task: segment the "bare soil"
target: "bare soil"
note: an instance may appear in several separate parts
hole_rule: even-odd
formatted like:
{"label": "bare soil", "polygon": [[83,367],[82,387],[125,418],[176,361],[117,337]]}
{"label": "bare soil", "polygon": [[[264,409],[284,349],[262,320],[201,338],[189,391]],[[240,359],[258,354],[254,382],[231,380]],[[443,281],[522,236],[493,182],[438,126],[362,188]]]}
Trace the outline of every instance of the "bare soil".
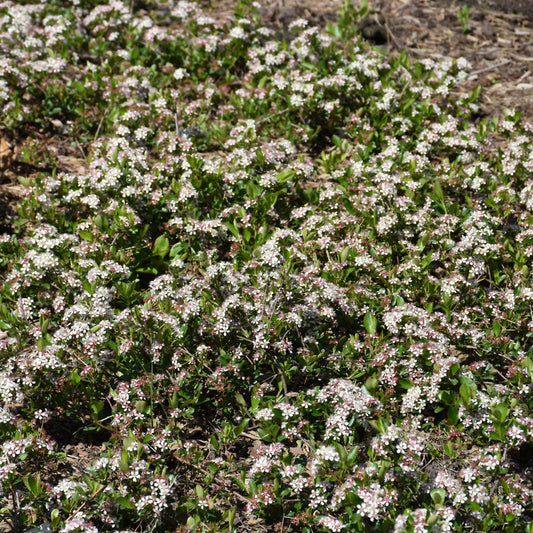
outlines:
{"label": "bare soil", "polygon": [[[462,92],[481,86],[481,116],[502,116],[506,110],[519,110],[524,119],[531,123],[533,116],[533,1],[526,0],[369,0],[369,15],[359,24],[363,36],[390,54],[404,50],[413,58],[428,58],[437,59],[465,57],[471,64],[470,76],[458,90]],[[334,21],[344,4],[344,0],[272,0],[263,2],[260,12],[264,25],[279,29],[286,27],[291,21],[301,17],[308,19],[311,24],[323,26],[329,21]],[[233,0],[221,0],[214,3],[214,10],[228,11],[237,3]],[[457,12],[466,4],[469,8],[467,31],[464,31]],[[352,0],[357,9],[359,0]]]}

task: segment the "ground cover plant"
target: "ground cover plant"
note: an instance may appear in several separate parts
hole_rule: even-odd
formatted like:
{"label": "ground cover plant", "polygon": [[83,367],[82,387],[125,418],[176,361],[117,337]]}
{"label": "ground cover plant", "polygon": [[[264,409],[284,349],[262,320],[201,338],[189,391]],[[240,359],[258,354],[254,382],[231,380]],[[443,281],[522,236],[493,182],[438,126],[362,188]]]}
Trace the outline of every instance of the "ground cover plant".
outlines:
{"label": "ground cover plant", "polygon": [[[532,531],[533,348],[532,344],[533,168],[532,127],[511,111],[503,120],[477,120],[476,92],[458,95],[455,88],[470,68],[466,60],[411,62],[404,53],[388,58],[362,41],[355,26],[365,7],[347,4],[336,23],[320,30],[297,18],[282,35],[260,24],[256,4],[241,3],[232,16],[220,16],[196,2],[56,0],[0,3],[2,135],[20,141],[19,159],[46,169],[20,181],[27,190],[11,228],[0,237],[0,400],[0,514],[12,532],[48,523],[54,532],[199,531],[375,532]],[[64,139],[84,162],[73,170],[64,169],[60,152],[38,140],[51,133]],[[87,456],[74,467],[69,454],[75,444]]]}

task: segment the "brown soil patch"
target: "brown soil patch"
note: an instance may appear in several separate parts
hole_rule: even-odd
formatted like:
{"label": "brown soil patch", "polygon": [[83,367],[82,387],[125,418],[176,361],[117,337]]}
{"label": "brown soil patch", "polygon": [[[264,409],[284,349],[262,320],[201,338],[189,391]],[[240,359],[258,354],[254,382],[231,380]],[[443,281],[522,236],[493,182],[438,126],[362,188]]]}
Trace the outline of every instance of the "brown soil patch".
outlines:
{"label": "brown soil patch", "polygon": [[[392,48],[406,50],[412,58],[429,57],[433,59],[465,57],[472,65],[468,78],[462,86],[461,90],[470,90],[481,85],[481,113],[488,116],[501,116],[505,110],[519,110],[527,121],[533,121],[533,3],[528,0],[452,0],[377,0],[373,4],[377,17],[383,21],[389,31]],[[459,9],[466,4],[470,7],[467,31],[464,32],[458,16]]]}
{"label": "brown soil patch", "polygon": [[[471,64],[470,74],[457,92],[469,91],[481,85],[480,116],[502,116],[506,110],[518,110],[529,123],[533,120],[533,1],[524,0],[369,0],[369,14],[360,26],[363,35],[375,44],[381,45],[389,55],[404,50],[414,59],[428,58],[438,59],[465,57]],[[340,10],[344,4],[344,0],[273,0],[263,2],[260,11],[261,20],[265,26],[282,31],[296,18],[306,18],[313,25],[325,26],[328,21],[335,21]],[[220,0],[212,3],[212,9],[216,12],[230,12],[237,2],[233,0]],[[469,7],[468,26],[465,33],[457,13],[465,4]],[[357,9],[359,0],[352,0]]]}

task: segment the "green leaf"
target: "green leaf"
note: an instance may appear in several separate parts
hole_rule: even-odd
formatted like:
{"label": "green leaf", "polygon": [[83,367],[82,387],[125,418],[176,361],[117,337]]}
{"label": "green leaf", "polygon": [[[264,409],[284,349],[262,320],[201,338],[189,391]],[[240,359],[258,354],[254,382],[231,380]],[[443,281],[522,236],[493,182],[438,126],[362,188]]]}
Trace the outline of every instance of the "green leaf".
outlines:
{"label": "green leaf", "polygon": [[134,293],[136,288],[137,280],[136,280],[132,282],[118,282],[117,281],[116,286],[120,294],[124,299],[129,300]]}
{"label": "green leaf", "polygon": [[503,423],[507,417],[509,410],[509,409],[506,403],[503,402],[498,405],[492,409],[492,413],[495,420],[500,423]]}
{"label": "green leaf", "polygon": [[464,405],[468,406],[473,398],[476,396],[477,391],[477,387],[475,382],[471,379],[462,375],[460,379],[461,383],[459,392]]}
{"label": "green leaf", "polygon": [[439,179],[436,179],[434,183],[433,189],[433,193],[437,199],[442,201],[444,197],[444,195],[441,184]]}
{"label": "green leaf", "polygon": [[533,361],[530,357],[526,356],[523,361],[523,365],[525,370],[527,370],[527,373],[530,377],[532,384],[533,382]]}
{"label": "green leaf", "polygon": [[121,450],[121,456],[119,462],[119,467],[121,471],[125,473],[128,472],[129,468],[129,462],[128,453],[126,449]]}
{"label": "green leaf", "polygon": [[195,489],[196,493],[199,498],[204,498],[205,493],[203,487],[200,485],[196,485]]}
{"label": "green leaf", "polygon": [[496,432],[492,431],[489,434],[490,438],[496,441],[501,441],[502,439],[500,435]]}
{"label": "green leaf", "polygon": [[116,502],[122,507],[126,509],[134,509],[135,507],[133,503],[127,498],[122,496],[119,496],[115,498]]}
{"label": "green leaf", "polygon": [[169,258],[172,259],[182,252],[184,249],[184,243],[180,242],[179,243],[175,243],[172,247],[170,251]]}
{"label": "green leaf", "polygon": [[50,323],[50,319],[45,316],[46,315],[41,315],[40,319],[39,320],[40,328],[43,333],[45,333],[48,329]]}
{"label": "green leaf", "polygon": [[407,390],[413,387],[413,383],[409,380],[405,378],[399,378],[398,381],[398,385],[402,388]]}
{"label": "green leaf", "polygon": [[453,405],[456,399],[456,395],[453,391],[445,390],[441,390],[437,395],[438,398],[443,404],[448,405]]}
{"label": "green leaf", "polygon": [[158,272],[157,268],[153,267],[140,267],[142,268],[137,268],[135,271],[138,273],[151,274],[155,275],[159,273]]}
{"label": "green leaf", "polygon": [[104,227],[105,223],[105,222],[101,215],[96,215],[93,220],[94,225],[99,229],[101,230]]}
{"label": "green leaf", "polygon": [[457,425],[458,421],[458,411],[457,407],[452,405],[448,409],[448,415],[447,413],[448,422],[452,425]]}
{"label": "green leaf", "polygon": [[510,494],[510,489],[508,483],[504,480],[506,479],[501,479],[501,485],[505,494],[508,495]]}
{"label": "green leaf", "polygon": [[193,528],[195,528],[200,522],[200,517],[197,515],[193,516],[190,516],[187,520],[187,526],[192,529]]}
{"label": "green leaf", "polygon": [[430,491],[430,495],[432,500],[435,504],[437,506],[442,506],[445,500],[446,496],[446,490],[443,488],[437,488]]}
{"label": "green leaf", "polygon": [[294,170],[290,169],[286,169],[276,175],[276,180],[277,178],[278,183],[285,183],[292,179],[293,178],[295,174]]}
{"label": "green leaf", "polygon": [[94,400],[90,402],[90,407],[92,412],[95,417],[99,416],[98,415],[102,410],[104,406],[104,402],[102,401],[101,401]]}
{"label": "green leaf", "polygon": [[52,528],[55,529],[59,527],[60,521],[60,514],[59,509],[53,509],[50,516]]}
{"label": "green leaf", "polygon": [[359,450],[359,446],[354,446],[356,447],[352,448],[348,454],[346,459],[349,464],[351,464],[355,462],[356,461]]}
{"label": "green leaf", "polygon": [[235,477],[231,477],[230,480],[231,481],[232,481],[237,485],[245,492],[247,492],[247,488],[244,482],[239,479]]}
{"label": "green leaf", "polygon": [[228,522],[228,523],[230,530],[233,528],[235,518],[236,514],[236,509],[237,508],[233,507],[225,511],[223,516]]}
{"label": "green leaf", "polygon": [[145,413],[146,411],[147,406],[147,402],[143,400],[138,400],[140,401],[136,401],[135,404],[136,410],[140,413]]}
{"label": "green leaf", "polygon": [[498,422],[494,422],[495,433],[497,434],[499,438],[495,440],[499,440],[503,441],[505,440],[506,432],[506,425],[502,423]]}
{"label": "green leaf", "polygon": [[33,185],[33,180],[29,178],[22,176],[17,176],[17,181],[18,179],[19,183],[25,187],[29,187],[29,186]]}
{"label": "green leaf", "polygon": [[364,318],[364,326],[368,333],[372,335],[376,334],[377,328],[377,323],[378,323],[376,318],[372,313],[368,312],[367,312]]}
{"label": "green leaf", "polygon": [[272,437],[270,433],[262,428],[257,428],[257,432],[260,438],[266,442],[270,442],[272,441]]}
{"label": "green leaf", "polygon": [[459,371],[460,367],[461,366],[457,363],[454,363],[450,368],[448,372],[448,376],[452,377],[453,376]]}
{"label": "green leaf", "polygon": [[236,392],[235,395],[235,399],[238,404],[245,410],[247,409],[247,405],[245,400],[243,396],[240,392]]}
{"label": "green leaf", "polygon": [[382,418],[378,418],[377,420],[368,420],[368,423],[380,434],[382,434],[386,432],[389,425],[387,421],[386,420]]}
{"label": "green leaf", "polygon": [[494,337],[499,337],[500,334],[502,329],[501,325],[498,321],[494,321],[492,325],[492,330]]}
{"label": "green leaf", "polygon": [[179,400],[177,391],[173,391],[172,397],[171,397],[170,401],[170,405],[172,409],[175,409],[179,407]]}
{"label": "green leaf", "polygon": [[216,435],[212,434],[210,437],[210,441],[216,453],[217,451],[217,454],[220,448],[220,443],[218,439],[217,440]]}
{"label": "green leaf", "polygon": [[131,432],[129,436],[124,438],[123,441],[123,447],[125,450],[129,450],[136,441],[134,436],[133,436]]}
{"label": "green leaf", "polygon": [[81,381],[81,377],[77,370],[75,369],[73,369],[70,375],[70,380],[71,380],[73,384],[78,385]]}
{"label": "green leaf", "polygon": [[394,305],[400,307],[405,305],[405,301],[400,295],[396,295],[394,298]]}
{"label": "green leaf", "polygon": [[346,247],[342,249],[340,254],[340,258],[342,262],[346,261],[346,260],[351,252],[352,252],[352,248],[348,247]]}
{"label": "green leaf", "polygon": [[443,447],[444,451],[450,460],[454,460],[457,454],[454,448],[453,443],[449,442],[446,442]]}
{"label": "green leaf", "polygon": [[262,152],[260,148],[257,148],[255,153],[257,162],[259,166],[263,166],[265,163],[265,157],[263,151]]}
{"label": "green leaf", "polygon": [[23,481],[25,485],[30,491],[34,497],[38,497],[40,494],[42,490],[42,486],[40,477],[39,475],[35,478],[31,477],[27,477],[23,479]]}
{"label": "green leaf", "polygon": [[83,286],[84,290],[90,294],[90,295],[94,294],[95,290],[95,285],[94,283],[90,283],[88,280],[84,280],[83,282]]}
{"label": "green leaf", "polygon": [[86,241],[92,242],[94,239],[94,238],[91,232],[86,230],[79,230],[78,233],[79,237]]}
{"label": "green leaf", "polygon": [[364,386],[369,393],[372,394],[375,392],[378,387],[379,383],[378,379],[374,376],[370,376],[365,382]]}
{"label": "green leaf", "polygon": [[240,238],[240,233],[235,223],[226,222],[225,225],[230,232],[238,239]]}
{"label": "green leaf", "polygon": [[164,235],[160,235],[155,241],[152,250],[152,255],[158,256],[162,259],[169,253],[170,247],[168,238]]}
{"label": "green leaf", "polygon": [[248,425],[251,419],[247,418],[243,418],[239,425],[234,428],[233,431],[233,436],[236,440]]}
{"label": "green leaf", "polygon": [[[427,520],[427,525],[431,527],[432,526],[436,523],[439,518],[439,516],[435,514],[431,514]],[[437,489],[435,490],[439,490],[441,489]],[[438,507],[437,504],[436,506]]]}

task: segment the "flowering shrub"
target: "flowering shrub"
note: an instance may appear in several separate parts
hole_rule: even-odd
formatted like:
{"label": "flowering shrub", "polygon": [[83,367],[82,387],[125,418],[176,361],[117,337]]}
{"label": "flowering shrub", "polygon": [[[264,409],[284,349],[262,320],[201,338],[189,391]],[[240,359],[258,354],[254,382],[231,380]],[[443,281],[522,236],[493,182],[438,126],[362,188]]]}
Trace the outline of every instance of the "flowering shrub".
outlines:
{"label": "flowering shrub", "polygon": [[[515,114],[488,121],[474,121],[477,95],[459,92],[469,66],[465,60],[411,62],[403,53],[388,60],[353,32],[354,8],[347,5],[337,24],[322,30],[296,19],[283,40],[258,22],[257,5],[241,6],[232,17],[221,17],[190,1],[129,3],[122,1],[7,2],[0,3],[0,99],[7,129],[13,136],[60,135],[84,156],[76,171],[65,168],[63,154],[52,146],[25,156],[54,169],[19,179],[26,189],[12,233],[0,236],[0,352],[3,364],[0,374],[0,513],[19,531],[47,521],[58,532],[193,531],[532,531],[532,363],[533,129]],[[83,464],[73,469],[66,449],[75,444],[88,452]]]}

